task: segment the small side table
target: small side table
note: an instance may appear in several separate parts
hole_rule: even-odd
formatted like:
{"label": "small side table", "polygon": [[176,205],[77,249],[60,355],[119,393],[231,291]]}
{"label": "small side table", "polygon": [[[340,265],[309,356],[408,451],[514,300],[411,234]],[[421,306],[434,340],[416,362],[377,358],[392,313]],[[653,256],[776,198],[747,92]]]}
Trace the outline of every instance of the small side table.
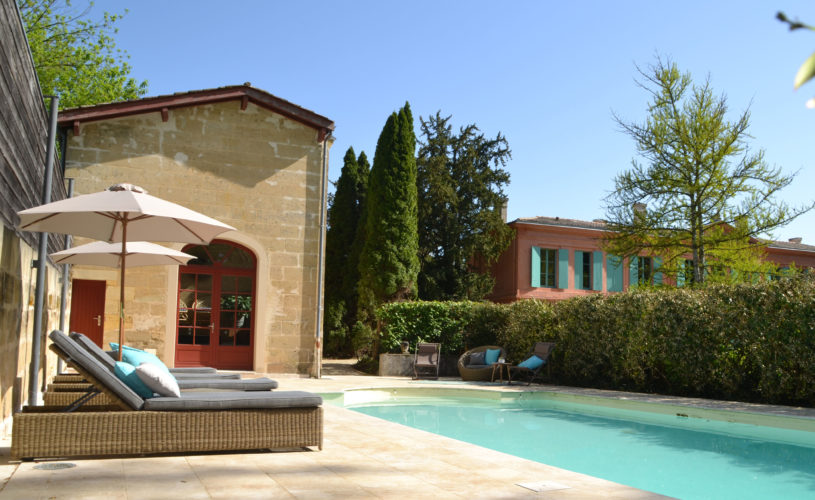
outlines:
{"label": "small side table", "polygon": [[490,381],[494,382],[496,370],[499,376],[500,383],[504,382],[503,374],[506,372],[507,378],[507,384],[511,383],[511,373],[510,371],[511,363],[501,362],[497,362],[492,364],[492,372]]}

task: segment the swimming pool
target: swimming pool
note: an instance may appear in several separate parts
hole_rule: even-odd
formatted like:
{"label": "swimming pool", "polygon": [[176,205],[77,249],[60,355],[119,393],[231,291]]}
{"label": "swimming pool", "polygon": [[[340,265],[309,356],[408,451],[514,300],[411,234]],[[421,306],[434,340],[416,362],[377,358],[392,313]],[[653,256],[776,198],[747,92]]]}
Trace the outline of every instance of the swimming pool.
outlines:
{"label": "swimming pool", "polygon": [[[815,498],[815,432],[805,430],[815,425],[812,420],[767,418],[773,427],[726,421],[728,417],[721,412],[701,413],[702,418],[688,417],[689,410],[666,405],[650,411],[631,410],[616,402],[612,405],[589,398],[559,398],[547,393],[498,393],[493,391],[437,390],[348,391],[339,402],[352,410],[532,460],[662,494],[685,499],[766,498]],[[761,418],[747,415],[746,420]]]}

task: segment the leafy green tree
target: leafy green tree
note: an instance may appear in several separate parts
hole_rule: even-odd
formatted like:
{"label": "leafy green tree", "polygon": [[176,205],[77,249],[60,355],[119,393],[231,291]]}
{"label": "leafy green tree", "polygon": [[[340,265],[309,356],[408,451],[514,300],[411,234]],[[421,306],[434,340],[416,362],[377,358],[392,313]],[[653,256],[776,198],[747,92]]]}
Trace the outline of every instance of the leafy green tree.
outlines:
{"label": "leafy green tree", "polygon": [[486,138],[474,124],[461,127],[456,134],[449,123],[451,116],[444,117],[439,112],[425,120],[421,119],[421,136],[417,162],[419,230],[419,256],[421,267],[419,275],[419,297],[424,300],[479,300],[491,291],[494,283],[488,271],[488,266],[495,261],[511,242],[512,230],[504,222],[501,212],[507,200],[502,188],[509,183],[509,173],[503,169],[511,155],[507,141],[500,133],[493,139]]}
{"label": "leafy green tree", "polygon": [[415,149],[416,143],[410,106],[407,102],[404,107],[389,116],[378,140],[372,168],[370,174],[366,210],[366,238],[360,257],[360,319],[364,321],[370,319],[374,308],[382,303],[415,297],[418,271],[417,196]]}
{"label": "leafy green tree", "polygon": [[648,71],[638,70],[643,78],[639,83],[651,96],[646,120],[641,123],[627,122],[614,115],[622,130],[634,140],[638,152],[645,164],[633,160],[631,169],[615,176],[615,189],[606,199],[606,218],[610,232],[605,242],[606,250],[617,255],[632,256],[644,251],[663,259],[662,272],[677,275],[689,263],[690,270],[685,272],[686,281],[703,282],[713,268],[725,269],[743,276],[761,270],[754,250],[767,242],[758,238],[811,209],[813,204],[795,209],[774,196],[793,181],[795,174],[785,176],[780,169],[765,164],[763,151],[751,152],[747,144],[750,110],[742,112],[734,122],[728,121],[726,96],[715,97],[708,78],[701,86],[692,85],[690,73],[680,73],[675,64],[659,59]]}
{"label": "leafy green tree", "polygon": [[328,209],[328,228],[326,238],[326,252],[325,293],[326,311],[324,329],[327,338],[326,355],[348,355],[352,352],[349,332],[356,314],[358,273],[358,252],[354,253],[354,244],[360,223],[367,189],[368,166],[364,152],[360,156],[361,163],[357,160],[353,148],[349,147],[344,158],[344,164]]}
{"label": "leafy green tree", "polygon": [[127,54],[116,48],[113,36],[117,30],[114,25],[124,15],[105,12],[99,21],[86,18],[94,4],[90,2],[84,10],[78,11],[73,9],[70,0],[17,0],[20,10],[41,88],[45,95],[60,95],[60,108],[66,108],[139,98],[147,93],[147,81],[138,82],[130,76],[132,67],[126,62]]}

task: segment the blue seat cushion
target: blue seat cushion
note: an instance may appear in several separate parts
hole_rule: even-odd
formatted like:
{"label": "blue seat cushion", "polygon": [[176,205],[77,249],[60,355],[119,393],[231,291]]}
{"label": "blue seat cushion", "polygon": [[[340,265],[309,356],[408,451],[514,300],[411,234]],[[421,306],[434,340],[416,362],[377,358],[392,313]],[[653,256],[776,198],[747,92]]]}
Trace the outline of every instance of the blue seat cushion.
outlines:
{"label": "blue seat cushion", "polygon": [[528,358],[519,364],[518,363],[518,367],[522,368],[526,368],[531,370],[535,370],[541,367],[545,363],[542,359],[535,355],[533,355]]}
{"label": "blue seat cushion", "polygon": [[[172,374],[165,364],[156,356],[145,351],[126,346],[125,345],[122,354],[122,360],[134,366],[138,366],[142,363],[150,363],[156,365],[168,374],[172,376]],[[115,350],[115,355],[118,356],[118,344],[111,342],[110,344],[111,348]]]}
{"label": "blue seat cushion", "polygon": [[114,374],[138,395],[144,398],[153,398],[153,390],[148,387],[139,377],[134,366],[127,362],[117,361],[114,367]]}
{"label": "blue seat cushion", "polygon": [[487,349],[485,355],[485,364],[491,365],[497,362],[502,349]]}

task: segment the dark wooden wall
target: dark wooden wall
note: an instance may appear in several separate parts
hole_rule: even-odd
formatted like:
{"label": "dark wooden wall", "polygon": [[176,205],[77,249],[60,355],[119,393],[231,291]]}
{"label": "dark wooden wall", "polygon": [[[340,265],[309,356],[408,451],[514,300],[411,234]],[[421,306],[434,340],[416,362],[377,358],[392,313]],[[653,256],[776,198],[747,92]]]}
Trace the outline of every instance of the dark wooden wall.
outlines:
{"label": "dark wooden wall", "polygon": [[[0,219],[7,229],[14,229],[23,240],[33,247],[37,247],[37,233],[16,230],[19,220],[16,211],[41,205],[44,180],[46,149],[49,122],[47,106],[49,100],[44,100],[39,86],[15,0],[0,0]],[[51,199],[55,201],[66,197],[63,175],[59,161],[55,159]],[[63,236],[49,237],[49,251],[62,249]]]}

